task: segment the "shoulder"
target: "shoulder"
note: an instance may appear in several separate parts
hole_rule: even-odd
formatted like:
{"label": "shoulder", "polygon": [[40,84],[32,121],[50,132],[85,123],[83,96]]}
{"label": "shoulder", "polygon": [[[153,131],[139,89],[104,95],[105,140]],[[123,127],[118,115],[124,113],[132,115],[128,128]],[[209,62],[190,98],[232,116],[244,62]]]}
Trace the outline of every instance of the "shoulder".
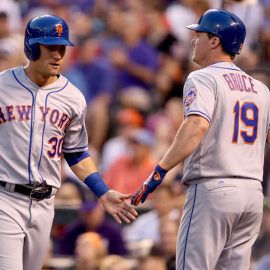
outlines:
{"label": "shoulder", "polygon": [[78,103],[80,107],[81,106],[85,106],[86,105],[86,101],[84,96],[81,90],[78,88],[71,82],[65,77],[62,75],[61,74],[61,78],[66,81],[66,83],[65,92],[68,97],[72,99],[72,101],[74,104]]}
{"label": "shoulder", "polygon": [[252,77],[251,77],[254,82],[255,80],[256,85],[257,83],[261,88],[265,90],[267,94],[270,94],[270,91],[267,85],[261,81],[256,79]]}
{"label": "shoulder", "polygon": [[18,67],[14,68],[2,71],[1,73],[0,71],[0,85],[1,89],[7,88],[5,89],[10,89],[16,86],[18,86],[18,82],[20,81],[21,76],[20,76],[22,68],[23,67]]}
{"label": "shoulder", "polygon": [[82,98],[84,97],[82,93],[79,88],[74,85],[69,79],[62,75],[61,74],[61,79],[65,80],[67,83],[67,87],[66,85],[67,90],[73,93],[74,94],[78,95],[78,97]]}
{"label": "shoulder", "polygon": [[14,78],[13,72],[15,75],[15,72],[19,71],[21,68],[19,67],[15,68],[6,70],[0,72],[0,80],[4,80],[8,78],[12,78],[10,77]]}
{"label": "shoulder", "polygon": [[202,87],[206,87],[209,89],[216,89],[216,87],[217,83],[215,78],[209,69],[210,68],[202,68],[204,69],[197,70],[190,73],[187,78],[185,84],[185,88],[195,87],[195,88],[199,86]]}
{"label": "shoulder", "polygon": [[270,89],[267,87],[269,86],[267,86],[262,82],[257,80],[257,82],[261,85],[260,89],[261,88],[263,89],[266,100],[268,100],[268,104],[270,104]]}
{"label": "shoulder", "polygon": [[214,77],[211,71],[211,68],[209,67],[205,67],[207,68],[204,68],[194,71],[189,74],[187,79],[201,79],[210,80],[214,80]]}
{"label": "shoulder", "polygon": [[264,94],[263,93],[269,98],[270,98],[270,92],[269,88],[266,84],[266,83],[263,82],[252,76],[247,73],[244,72],[245,76],[250,78],[249,80],[251,81],[254,86],[255,86],[256,90],[260,92],[260,94]]}

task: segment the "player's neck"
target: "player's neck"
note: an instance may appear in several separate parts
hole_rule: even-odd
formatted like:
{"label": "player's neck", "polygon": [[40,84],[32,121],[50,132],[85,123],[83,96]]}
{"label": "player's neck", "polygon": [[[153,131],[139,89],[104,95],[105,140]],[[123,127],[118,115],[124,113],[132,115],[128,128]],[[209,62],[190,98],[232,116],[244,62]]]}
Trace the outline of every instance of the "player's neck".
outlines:
{"label": "player's neck", "polygon": [[216,63],[223,62],[233,62],[233,60],[230,55],[226,54],[211,54],[213,55],[209,55],[209,57],[203,61],[204,62],[200,64],[202,65],[200,66],[205,67],[212,65]]}
{"label": "player's neck", "polygon": [[50,84],[51,84],[57,80],[59,76],[58,75],[52,76],[46,76],[39,72],[34,68],[30,65],[27,65],[24,69],[26,74],[32,82],[36,84],[37,86],[42,87],[46,86]]}
{"label": "player's neck", "polygon": [[223,62],[227,62],[231,63],[234,62],[230,59],[216,59],[215,61],[211,61],[207,63],[204,67],[205,67],[216,64],[217,63]]}

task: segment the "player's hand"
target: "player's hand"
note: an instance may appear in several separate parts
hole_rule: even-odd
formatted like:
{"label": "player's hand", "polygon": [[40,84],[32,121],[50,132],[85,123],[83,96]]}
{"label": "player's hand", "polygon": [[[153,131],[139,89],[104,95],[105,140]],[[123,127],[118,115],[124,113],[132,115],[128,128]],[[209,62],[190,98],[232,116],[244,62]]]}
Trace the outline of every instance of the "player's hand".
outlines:
{"label": "player's hand", "polygon": [[113,190],[110,190],[100,197],[100,201],[102,204],[105,210],[113,216],[117,223],[122,223],[122,220],[127,223],[129,223],[135,220],[138,215],[138,214],[134,208],[125,202],[125,200],[130,199],[132,195],[130,194],[123,194]]}
{"label": "player's hand", "polygon": [[140,202],[143,203],[146,199],[149,193],[153,192],[162,182],[167,172],[167,171],[162,168],[158,165],[157,165],[154,170],[150,176],[147,180],[143,182],[143,184],[134,194],[131,199],[131,204],[137,206]]}

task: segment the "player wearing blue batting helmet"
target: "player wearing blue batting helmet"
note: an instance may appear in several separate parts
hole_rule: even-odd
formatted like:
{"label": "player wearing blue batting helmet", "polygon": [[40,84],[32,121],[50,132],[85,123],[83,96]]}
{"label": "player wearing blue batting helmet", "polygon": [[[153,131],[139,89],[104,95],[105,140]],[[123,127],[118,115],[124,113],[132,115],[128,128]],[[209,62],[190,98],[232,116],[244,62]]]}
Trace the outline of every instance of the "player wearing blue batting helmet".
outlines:
{"label": "player wearing blue batting helmet", "polygon": [[61,18],[57,16],[51,15],[45,15],[32,18],[28,23],[25,30],[24,49],[26,55],[29,60],[34,61],[38,59],[40,54],[39,45],[57,45],[74,46],[74,44],[69,41],[69,29],[67,23]]}
{"label": "player wearing blue batting helmet", "polygon": [[240,54],[241,49],[245,39],[246,33],[246,29],[244,24],[240,18],[230,12],[224,10],[216,9],[210,9],[203,14],[199,20],[198,24],[192,24],[187,26],[188,29],[194,30],[200,32],[206,32],[214,35],[220,38],[221,43],[224,51],[231,55],[235,56],[236,54]]}
{"label": "player wearing blue batting helmet", "polygon": [[244,24],[237,16],[227,11],[216,9],[211,9],[204,13],[197,24],[186,26],[195,32],[191,40],[192,61],[200,66],[188,74],[183,89],[183,104],[184,120],[177,131],[172,143],[161,159],[157,163],[149,177],[143,180],[142,184],[134,193],[131,198],[131,205],[138,205],[146,200],[149,194],[153,192],[165,180],[167,173],[180,164],[185,163],[181,183],[188,186],[177,239],[175,269],[191,270],[196,269],[210,269],[249,270],[252,247],[260,229],[263,213],[263,164],[266,141],[270,145],[270,92],[268,87],[262,82],[250,76],[233,62],[235,55],[240,53],[245,39],[246,31]]}
{"label": "player wearing blue batting helmet", "polygon": [[48,249],[49,240],[54,214],[54,197],[61,184],[61,161],[64,157],[75,174],[95,195],[99,199],[104,209],[109,212],[118,223],[124,222],[129,223],[136,218],[137,212],[124,201],[132,196],[118,192],[110,189],[97,171],[95,163],[88,152],[88,137],[85,122],[87,107],[87,102],[80,90],[61,74],[61,68],[63,64],[67,46],[74,46],[69,40],[69,31],[67,23],[59,17],[50,15],[44,15],[31,19],[26,25],[24,46],[26,55],[30,60],[26,65],[0,71],[0,137],[6,140],[0,140],[0,228],[8,228],[8,230],[0,230],[0,269],[21,269],[34,270],[41,269]]}

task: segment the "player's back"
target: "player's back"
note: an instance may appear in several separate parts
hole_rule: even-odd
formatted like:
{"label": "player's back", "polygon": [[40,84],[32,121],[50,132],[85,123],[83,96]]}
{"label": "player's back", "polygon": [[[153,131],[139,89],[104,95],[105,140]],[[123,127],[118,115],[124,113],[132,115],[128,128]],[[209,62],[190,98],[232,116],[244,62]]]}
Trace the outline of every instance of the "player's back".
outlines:
{"label": "player's back", "polygon": [[184,181],[195,179],[213,177],[235,177],[248,178],[262,180],[265,143],[270,119],[269,120],[270,97],[268,88],[262,83],[251,77],[231,63],[221,62],[190,74],[185,85],[184,94],[185,116],[194,114],[198,114],[206,118],[210,123],[209,129],[199,146],[192,155],[187,158],[185,165]]}

